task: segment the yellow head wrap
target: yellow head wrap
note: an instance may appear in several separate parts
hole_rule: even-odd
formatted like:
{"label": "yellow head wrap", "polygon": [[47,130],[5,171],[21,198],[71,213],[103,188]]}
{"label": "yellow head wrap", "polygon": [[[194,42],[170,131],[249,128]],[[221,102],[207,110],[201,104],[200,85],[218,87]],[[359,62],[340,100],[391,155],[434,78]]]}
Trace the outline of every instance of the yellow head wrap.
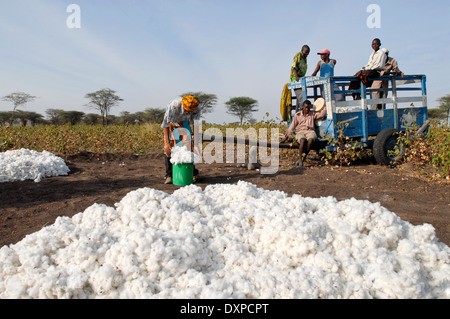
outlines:
{"label": "yellow head wrap", "polygon": [[187,95],[182,97],[182,105],[185,111],[190,112],[195,111],[197,108],[199,104],[199,102],[198,98],[192,95]]}

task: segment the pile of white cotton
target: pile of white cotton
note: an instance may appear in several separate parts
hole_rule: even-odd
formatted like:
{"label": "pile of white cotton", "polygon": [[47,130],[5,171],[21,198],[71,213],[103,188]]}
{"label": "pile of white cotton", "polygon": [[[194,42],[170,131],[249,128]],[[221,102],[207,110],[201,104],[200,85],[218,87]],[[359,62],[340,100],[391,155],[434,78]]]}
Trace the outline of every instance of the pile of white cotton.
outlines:
{"label": "pile of white cotton", "polygon": [[173,164],[178,165],[176,164],[192,163],[196,164],[200,162],[201,161],[200,157],[196,154],[188,150],[186,146],[178,147],[180,146],[174,146],[171,151],[171,157],[170,162]]}
{"label": "pile of white cotton", "polygon": [[66,175],[70,172],[63,159],[47,151],[39,152],[33,150],[23,149],[18,150],[12,150],[0,153],[0,182],[8,182],[29,180],[33,180],[36,182],[40,182],[42,178],[54,176]]}
{"label": "pile of white cotton", "polygon": [[266,191],[244,181],[234,185],[219,184],[207,186],[204,191],[195,184],[181,188],[171,195],[154,189],[144,188],[128,193],[115,208],[97,204],[71,218],[59,217],[54,224],[28,236],[19,243],[0,249],[0,298],[270,298],[450,298],[449,246],[437,241],[433,227],[427,224],[415,227],[378,204],[352,199],[339,202],[332,197],[313,199],[294,194],[291,198],[281,191]]}

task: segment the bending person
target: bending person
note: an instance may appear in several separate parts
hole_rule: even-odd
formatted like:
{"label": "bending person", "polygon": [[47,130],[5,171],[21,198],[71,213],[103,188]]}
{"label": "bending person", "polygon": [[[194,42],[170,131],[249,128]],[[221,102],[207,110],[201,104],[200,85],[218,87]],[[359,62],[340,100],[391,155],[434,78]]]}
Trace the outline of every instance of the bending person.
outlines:
{"label": "bending person", "polygon": [[[166,172],[165,177],[165,184],[172,184],[172,165],[170,161],[172,147],[176,145],[181,146],[185,146],[191,151],[191,124],[194,128],[193,140],[194,146],[193,150],[200,158],[201,156],[198,146],[198,126],[196,125],[196,121],[200,120],[201,112],[200,104],[197,97],[190,95],[185,96],[172,100],[167,107],[161,127],[163,128],[164,136],[164,148]],[[194,168],[194,180],[198,174],[198,170]]]}

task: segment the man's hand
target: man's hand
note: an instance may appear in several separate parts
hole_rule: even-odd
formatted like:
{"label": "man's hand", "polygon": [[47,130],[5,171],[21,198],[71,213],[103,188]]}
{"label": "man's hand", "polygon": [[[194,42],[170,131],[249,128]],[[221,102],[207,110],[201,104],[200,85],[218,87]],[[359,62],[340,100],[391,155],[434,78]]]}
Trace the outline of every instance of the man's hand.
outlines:
{"label": "man's hand", "polygon": [[171,145],[169,143],[165,143],[164,148],[164,152],[167,157],[171,157]]}
{"label": "man's hand", "polygon": [[287,133],[285,133],[284,137],[281,139],[279,143],[280,143],[280,144],[285,142],[288,138],[289,137],[285,134]]}

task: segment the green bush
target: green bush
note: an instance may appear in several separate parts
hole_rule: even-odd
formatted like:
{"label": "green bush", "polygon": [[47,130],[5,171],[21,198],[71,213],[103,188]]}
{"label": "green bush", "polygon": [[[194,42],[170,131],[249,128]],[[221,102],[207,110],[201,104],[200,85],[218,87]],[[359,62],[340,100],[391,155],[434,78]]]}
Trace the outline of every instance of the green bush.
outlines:
{"label": "green bush", "polygon": [[424,174],[426,172],[425,167],[431,167],[433,171],[433,178],[437,178],[450,179],[450,127],[434,120],[431,124],[427,133],[422,135],[416,136],[416,128],[409,129],[401,135],[400,139],[406,145],[405,161],[415,164]]}

